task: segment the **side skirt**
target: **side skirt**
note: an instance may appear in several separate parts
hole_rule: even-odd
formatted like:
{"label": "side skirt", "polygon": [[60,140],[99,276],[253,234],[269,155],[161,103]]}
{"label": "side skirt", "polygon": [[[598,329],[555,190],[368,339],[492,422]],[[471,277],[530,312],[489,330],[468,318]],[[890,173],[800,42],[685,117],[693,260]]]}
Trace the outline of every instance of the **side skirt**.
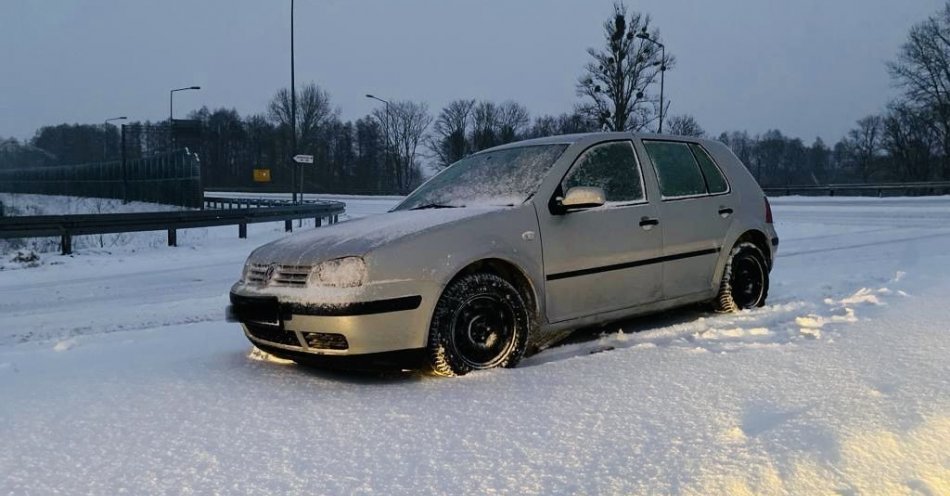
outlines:
{"label": "side skirt", "polygon": [[542,325],[542,334],[557,333],[561,331],[578,329],[578,328],[604,324],[634,317],[652,314],[675,308],[712,300],[715,296],[715,291],[704,291],[668,300],[630,307],[605,313]]}

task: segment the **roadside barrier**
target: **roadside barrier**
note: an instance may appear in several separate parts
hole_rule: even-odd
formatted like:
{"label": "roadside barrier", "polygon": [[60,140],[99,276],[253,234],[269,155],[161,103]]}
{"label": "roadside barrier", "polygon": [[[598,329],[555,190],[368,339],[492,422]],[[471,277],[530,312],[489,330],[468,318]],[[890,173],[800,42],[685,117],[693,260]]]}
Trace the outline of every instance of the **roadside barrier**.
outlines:
{"label": "roadside barrier", "polygon": [[177,246],[177,233],[179,229],[231,225],[237,225],[239,238],[247,238],[247,225],[253,223],[284,221],[285,231],[292,232],[292,221],[298,219],[313,218],[317,227],[338,222],[339,217],[345,210],[345,203],[337,201],[312,200],[301,204],[278,200],[260,200],[215,197],[206,199],[204,203],[219,206],[211,209],[163,212],[91,214],[0,217],[0,239],[44,237],[60,237],[61,253],[72,254],[72,236],[81,235],[155,231],[167,231],[168,246]]}

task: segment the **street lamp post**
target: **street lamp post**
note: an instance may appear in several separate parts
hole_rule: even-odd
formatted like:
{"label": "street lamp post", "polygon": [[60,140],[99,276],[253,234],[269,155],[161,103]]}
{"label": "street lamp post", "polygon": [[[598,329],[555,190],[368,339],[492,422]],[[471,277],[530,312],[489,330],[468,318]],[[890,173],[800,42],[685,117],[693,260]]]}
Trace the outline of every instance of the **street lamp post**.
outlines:
{"label": "street lamp post", "polygon": [[[125,116],[121,116],[119,117],[109,118],[104,121],[104,132],[108,133],[108,127],[109,123],[113,121],[125,120],[128,118]],[[106,161],[108,159],[107,148],[107,141],[106,135],[104,135],[103,142],[103,161]]]}
{"label": "street lamp post", "polygon": [[666,68],[665,45],[656,40],[652,39],[646,31],[645,26],[643,30],[635,36],[638,38],[653,43],[661,48],[661,59],[660,63],[661,81],[660,107],[659,118],[658,133],[662,134],[665,108],[664,107],[664,97],[665,75]]}
{"label": "street lamp post", "polygon": [[128,169],[126,147],[126,124],[122,124],[120,128],[120,155],[121,163],[122,185],[123,204],[129,204]]}
{"label": "street lamp post", "polygon": [[390,145],[390,119],[391,121],[390,112],[390,102],[384,99],[375,96],[371,94],[366,94],[365,96],[370,99],[373,99],[381,102],[385,104],[386,114],[385,132],[386,148],[387,163],[389,162],[389,158],[392,151]]}
{"label": "street lamp post", "polygon": [[169,136],[169,143],[171,147],[174,143],[174,139],[172,127],[174,122],[173,115],[173,96],[175,92],[190,90],[199,90],[202,88],[199,86],[191,86],[175,89],[170,90],[169,118],[169,126],[168,130]]}
{"label": "street lamp post", "polygon": [[[290,45],[291,86],[290,84],[291,102],[291,152],[290,157],[295,157],[297,153],[296,118],[296,103],[295,80],[294,31],[294,0],[291,0]],[[302,167],[291,159],[292,179],[291,189],[292,193],[292,202],[296,204],[297,202],[296,184],[297,180],[297,169],[300,168],[300,181],[301,201],[303,193],[303,172]]]}
{"label": "street lamp post", "polygon": [[175,89],[170,90],[170,110],[169,117],[170,125],[173,120],[173,96],[175,92],[189,90],[199,90],[202,88],[199,86],[189,86],[191,87],[186,87]]}

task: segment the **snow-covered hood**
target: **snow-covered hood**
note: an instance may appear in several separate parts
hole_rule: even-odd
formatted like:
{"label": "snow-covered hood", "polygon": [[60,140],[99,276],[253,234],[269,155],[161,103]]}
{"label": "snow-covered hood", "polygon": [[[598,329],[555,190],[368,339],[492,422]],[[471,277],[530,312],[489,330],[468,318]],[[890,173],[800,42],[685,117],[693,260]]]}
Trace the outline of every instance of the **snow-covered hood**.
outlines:
{"label": "snow-covered hood", "polygon": [[467,207],[462,208],[391,212],[336,224],[298,233],[259,247],[250,255],[249,260],[254,263],[305,265],[346,256],[361,256],[385,244],[464,220],[495,212],[506,207]]}

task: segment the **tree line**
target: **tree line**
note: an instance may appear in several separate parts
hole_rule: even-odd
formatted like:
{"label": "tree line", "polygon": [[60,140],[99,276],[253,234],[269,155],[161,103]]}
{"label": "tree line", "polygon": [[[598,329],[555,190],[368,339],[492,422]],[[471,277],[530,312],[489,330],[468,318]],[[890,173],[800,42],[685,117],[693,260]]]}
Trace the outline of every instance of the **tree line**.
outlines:
{"label": "tree line", "polygon": [[[709,136],[690,114],[668,116],[669,104],[659,99],[659,79],[676,65],[675,56],[662,50],[662,36],[647,14],[631,11],[618,2],[603,25],[603,44],[588,50],[589,59],[576,83],[578,101],[571,110],[558,115],[533,115],[518,102],[456,99],[433,114],[424,101],[393,101],[358,119],[343,121],[329,93],[313,82],[303,85],[296,96],[296,152],[313,155],[315,164],[303,170],[307,191],[375,194],[408,192],[427,175],[473,153],[497,145],[535,137],[595,131],[654,131],[662,115],[666,133],[693,136]],[[913,27],[894,61],[886,67],[902,95],[886,104],[884,112],[863,118],[842,139],[830,146],[818,137],[809,144],[774,129],[754,136],[746,131],[726,131],[714,137],[729,145],[763,186],[890,181],[915,181],[950,179],[950,2],[939,12]],[[200,135],[193,144],[201,159],[205,188],[269,188],[286,191],[291,186],[291,96],[288,89],[279,89],[263,112],[241,116],[235,109],[199,109],[187,117],[200,123]],[[113,125],[63,124],[43,127],[27,142],[0,139],[0,169],[118,160],[121,153],[119,128]],[[138,157],[169,149],[169,122],[133,122],[126,127],[126,153]],[[253,169],[270,169],[272,181],[268,186],[253,183]]]}

